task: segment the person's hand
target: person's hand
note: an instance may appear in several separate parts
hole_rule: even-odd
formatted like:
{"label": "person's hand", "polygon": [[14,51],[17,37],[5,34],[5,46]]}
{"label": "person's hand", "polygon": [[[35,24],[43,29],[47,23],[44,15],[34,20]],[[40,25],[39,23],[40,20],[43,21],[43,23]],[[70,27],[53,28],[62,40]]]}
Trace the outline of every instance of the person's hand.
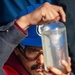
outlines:
{"label": "person's hand", "polygon": [[[48,70],[50,71],[56,75],[70,75],[71,69],[70,65],[71,67],[71,59],[69,57],[69,64],[65,61],[63,59],[62,63],[64,66],[66,70],[63,72],[62,71],[57,69],[53,67],[50,67],[49,65]],[[44,72],[43,71],[43,75],[50,75],[50,73]]]}
{"label": "person's hand", "polygon": [[50,3],[47,2],[45,3],[40,7],[31,13],[30,12],[31,21],[30,19],[30,24],[39,24],[44,23],[49,21],[54,20],[58,21],[59,19],[63,19],[61,20],[65,22],[66,21],[65,17],[66,17],[64,12],[62,8],[62,7],[50,4]]}
{"label": "person's hand", "polygon": [[16,21],[21,28],[26,29],[29,25],[33,25],[37,24],[35,25],[40,24],[44,24],[44,23],[52,20],[56,20],[57,21],[61,19],[64,23],[66,20],[66,16],[62,8],[62,7],[50,4],[50,3],[47,2],[45,3],[41,6],[32,12],[28,14],[23,16],[17,20]]}

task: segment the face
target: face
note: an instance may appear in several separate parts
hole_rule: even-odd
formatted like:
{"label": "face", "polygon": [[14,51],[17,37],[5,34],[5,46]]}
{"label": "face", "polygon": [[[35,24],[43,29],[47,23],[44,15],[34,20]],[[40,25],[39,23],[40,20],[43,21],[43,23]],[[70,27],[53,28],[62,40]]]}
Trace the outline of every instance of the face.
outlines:
{"label": "face", "polygon": [[[40,47],[33,47],[27,46],[26,48],[25,46],[24,53],[24,54],[19,51],[19,56],[22,63],[25,68],[30,74],[35,75],[40,75],[40,74],[44,68],[43,64],[44,65],[43,57],[42,50],[42,48]],[[29,60],[27,58],[30,58],[32,59],[30,60]],[[26,56],[28,57],[26,58],[27,57]]]}

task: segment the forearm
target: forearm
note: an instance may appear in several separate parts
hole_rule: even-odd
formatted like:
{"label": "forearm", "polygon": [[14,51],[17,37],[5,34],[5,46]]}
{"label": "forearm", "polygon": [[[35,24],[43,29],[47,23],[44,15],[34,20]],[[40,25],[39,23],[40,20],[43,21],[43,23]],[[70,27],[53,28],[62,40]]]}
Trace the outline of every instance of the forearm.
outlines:
{"label": "forearm", "polygon": [[[14,23],[13,22],[7,25],[5,25],[0,27],[0,75],[2,73],[2,70],[1,69],[2,69],[2,67],[7,60],[10,55],[14,49],[19,44],[21,40],[27,36],[27,35],[26,35],[23,33],[25,29],[27,29],[28,26],[28,24],[27,24],[28,21],[27,21],[27,19],[26,20],[24,19],[24,27],[23,24],[21,24],[22,22],[21,20],[23,20],[23,19],[21,19],[19,18],[19,19],[16,19],[16,23],[17,23],[17,25],[14,25]],[[21,13],[21,16],[18,16],[21,17],[22,16],[22,13]],[[35,6],[38,7],[39,5]],[[27,13],[26,14],[28,14],[29,12]],[[32,9],[31,11],[33,11]],[[24,18],[26,18],[26,16]],[[18,27],[20,27],[20,29]],[[22,29],[22,31],[20,29]],[[27,10],[30,11],[30,10]],[[24,10],[26,12],[26,11]],[[17,21],[19,21],[17,22]],[[19,26],[17,27],[17,26]],[[32,7],[31,7],[32,8]],[[29,9],[30,9],[30,8]],[[25,13],[24,13],[25,14]],[[19,14],[20,15],[20,14]],[[23,32],[22,31],[23,31]]]}

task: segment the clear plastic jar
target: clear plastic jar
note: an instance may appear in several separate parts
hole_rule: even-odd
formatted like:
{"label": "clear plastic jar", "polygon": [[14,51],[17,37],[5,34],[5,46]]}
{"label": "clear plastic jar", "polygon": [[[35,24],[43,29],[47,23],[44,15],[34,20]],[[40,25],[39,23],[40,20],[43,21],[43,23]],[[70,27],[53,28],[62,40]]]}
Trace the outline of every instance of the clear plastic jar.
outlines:
{"label": "clear plastic jar", "polygon": [[52,66],[57,68],[63,71],[65,70],[65,69],[61,62],[62,60],[66,60],[68,63],[68,47],[67,42],[66,29],[65,25],[63,23],[59,22],[51,21],[53,22],[47,23],[41,27],[42,41],[43,48],[44,58],[44,62],[45,68],[47,71],[46,67],[48,66]]}

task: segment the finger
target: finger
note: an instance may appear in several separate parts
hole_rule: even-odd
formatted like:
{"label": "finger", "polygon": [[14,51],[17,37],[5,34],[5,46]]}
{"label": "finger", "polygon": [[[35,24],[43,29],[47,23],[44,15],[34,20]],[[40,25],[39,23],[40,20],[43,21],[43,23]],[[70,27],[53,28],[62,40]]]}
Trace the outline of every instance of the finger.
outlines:
{"label": "finger", "polygon": [[66,20],[66,15],[62,7],[54,5],[51,6],[53,6],[53,10],[54,8],[60,15],[63,22],[67,21]]}
{"label": "finger", "polygon": [[43,21],[46,21],[44,22],[54,20],[58,15],[59,14],[55,11],[53,10],[55,9],[52,9],[50,4],[46,2],[43,6],[42,13],[43,17]]}
{"label": "finger", "polygon": [[72,58],[68,57],[69,64],[71,67],[71,59]]}
{"label": "finger", "polygon": [[69,73],[71,72],[71,68],[69,64],[65,61],[63,59],[62,63],[66,69],[66,72]]}
{"label": "finger", "polygon": [[43,21],[46,21],[44,22],[54,20],[55,17],[54,17],[52,12],[51,11],[49,15],[49,12],[48,12],[45,17],[44,19],[43,17]]}
{"label": "finger", "polygon": [[51,10],[53,17],[52,17],[55,21],[59,21],[60,19],[60,14],[54,10],[52,8]]}
{"label": "finger", "polygon": [[48,16],[50,21],[55,19],[58,15],[56,11],[53,10],[55,9],[49,8],[48,7],[49,12],[48,10],[49,15]]}
{"label": "finger", "polygon": [[51,72],[56,74],[57,75],[63,75],[62,71],[59,70],[53,67],[49,67],[51,66],[47,67],[50,72],[51,70]]}
{"label": "finger", "polygon": [[57,22],[60,20],[60,16],[57,16],[55,19],[56,23]]}
{"label": "finger", "polygon": [[45,75],[41,72],[39,72],[39,75]]}
{"label": "finger", "polygon": [[52,5],[48,4],[46,7],[48,11],[47,10],[48,14],[48,18],[49,20],[53,20],[56,19],[57,16],[59,16],[59,14],[56,10],[55,12],[55,9],[53,9]]}
{"label": "finger", "polygon": [[57,7],[59,8],[58,11],[61,17],[63,22],[67,21],[66,20],[66,14],[64,12],[62,7]]}
{"label": "finger", "polygon": [[44,7],[42,11],[43,12],[42,15],[43,15],[42,19],[44,22],[53,20],[54,18],[52,11],[50,10],[46,7]]}

